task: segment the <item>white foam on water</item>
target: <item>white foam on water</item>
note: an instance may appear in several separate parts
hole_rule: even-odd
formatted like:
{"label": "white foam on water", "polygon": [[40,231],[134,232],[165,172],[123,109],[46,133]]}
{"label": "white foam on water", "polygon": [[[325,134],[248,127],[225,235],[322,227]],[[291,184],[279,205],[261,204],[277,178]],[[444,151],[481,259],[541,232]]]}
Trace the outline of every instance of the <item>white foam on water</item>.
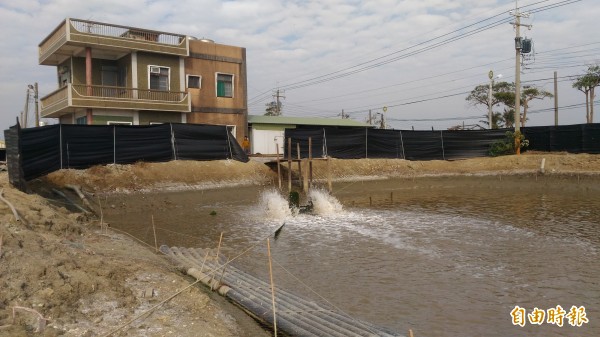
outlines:
{"label": "white foam on water", "polygon": [[289,207],[288,201],[275,189],[269,189],[271,190],[266,190],[261,193],[259,198],[258,209],[262,215],[262,216],[266,218],[265,220],[282,220],[292,216],[292,212]]}
{"label": "white foam on water", "polygon": [[343,212],[343,207],[341,203],[333,196],[323,190],[313,189],[309,193],[309,197],[313,204],[313,213],[322,216],[328,217],[332,216],[336,216]]}

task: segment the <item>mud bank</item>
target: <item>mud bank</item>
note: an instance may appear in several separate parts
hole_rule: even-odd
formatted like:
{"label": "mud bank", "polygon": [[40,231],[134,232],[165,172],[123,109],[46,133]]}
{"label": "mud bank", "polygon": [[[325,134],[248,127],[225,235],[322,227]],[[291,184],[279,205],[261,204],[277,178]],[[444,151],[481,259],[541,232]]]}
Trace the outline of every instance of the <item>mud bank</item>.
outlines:
{"label": "mud bank", "polygon": [[[277,172],[258,162],[242,163],[231,161],[200,162],[177,161],[166,163],[140,163],[133,165],[112,165],[80,170],[63,170],[33,181],[30,185],[37,194],[25,194],[10,187],[6,173],[0,173],[0,187],[24,220],[17,222],[7,204],[0,203],[0,310],[0,336],[104,336],[155,306],[168,297],[186,288],[190,283],[163,257],[154,253],[153,249],[113,230],[101,231],[99,217],[73,213],[60,204],[42,198],[53,186],[80,185],[88,194],[148,192],[179,190],[210,189],[240,185],[270,186],[277,183]],[[541,162],[545,157],[545,175],[573,175],[596,176],[600,174],[600,155],[529,153],[524,155],[493,158],[480,158],[450,162],[442,161],[414,162],[402,160],[363,159],[357,160],[331,160],[332,179],[338,182],[372,179],[404,178],[462,176],[539,174]],[[201,287],[192,287],[112,335],[117,336],[253,336],[268,335],[252,321]],[[33,333],[40,322],[35,314],[17,309],[16,320],[12,322],[12,312],[15,307],[33,309],[48,320],[43,333]],[[314,178],[322,182],[327,175],[326,164],[322,160],[314,164]]]}

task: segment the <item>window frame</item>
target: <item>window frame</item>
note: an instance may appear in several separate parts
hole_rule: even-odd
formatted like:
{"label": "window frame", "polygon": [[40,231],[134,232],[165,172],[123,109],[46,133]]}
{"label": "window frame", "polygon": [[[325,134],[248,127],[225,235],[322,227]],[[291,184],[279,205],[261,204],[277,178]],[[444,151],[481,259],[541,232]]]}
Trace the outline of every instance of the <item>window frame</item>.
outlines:
{"label": "window frame", "polygon": [[106,122],[106,125],[133,125],[133,122],[123,121],[110,121],[110,120]]}
{"label": "window frame", "polygon": [[[149,65],[147,66],[148,80],[148,89],[151,90],[166,91],[170,91],[171,77],[171,67],[156,65]],[[167,88],[166,90],[156,89],[152,89],[151,86],[151,77],[153,73],[151,73],[151,68],[153,67],[157,67],[161,69],[167,69],[168,72],[167,77]]]}
{"label": "window frame", "polygon": [[[201,89],[202,87],[202,77],[201,75],[187,74],[186,75],[186,88],[189,89]],[[190,77],[197,77],[198,79],[198,87],[191,87],[189,86],[190,82]]]}
{"label": "window frame", "polygon": [[[215,93],[216,97],[221,98],[234,98],[235,92],[235,74],[226,73],[220,72],[216,72],[215,75]],[[219,75],[226,75],[231,76],[231,96],[219,96],[218,89],[218,83],[219,83],[218,79]]]}

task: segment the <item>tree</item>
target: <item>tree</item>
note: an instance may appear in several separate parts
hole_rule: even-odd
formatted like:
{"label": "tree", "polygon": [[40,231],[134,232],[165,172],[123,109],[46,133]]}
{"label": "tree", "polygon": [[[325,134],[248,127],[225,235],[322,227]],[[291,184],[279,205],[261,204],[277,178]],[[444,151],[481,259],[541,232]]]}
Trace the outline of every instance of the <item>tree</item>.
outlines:
{"label": "tree", "polygon": [[[489,92],[489,85],[477,85],[466,98],[470,105],[475,106],[481,105],[486,107],[486,111],[489,111],[490,107],[488,98]],[[492,90],[491,108],[505,102],[504,99],[504,94],[513,92],[513,99],[514,97],[514,84],[506,82],[493,83]],[[500,118],[501,114],[493,112],[492,115],[492,124],[491,128],[497,128],[502,126],[503,122]],[[485,114],[486,119],[481,122],[485,124],[490,124]]]}
{"label": "tree", "polygon": [[[510,128],[514,127],[515,91],[515,83],[499,82],[493,86],[492,101],[492,106],[504,105],[504,110],[500,113],[492,112],[492,128],[502,127]],[[531,101],[535,99],[543,99],[554,96],[550,93],[534,86],[524,87],[521,93],[521,105],[523,108],[523,113],[520,122],[523,127],[527,119],[527,113]],[[489,86],[479,85],[474,89],[466,99],[473,105],[485,105],[489,110],[488,99],[488,94]],[[489,124],[486,119],[483,123]]]}
{"label": "tree", "polygon": [[273,101],[266,104],[265,116],[281,116],[282,114],[282,103]]}
{"label": "tree", "polygon": [[524,87],[521,93],[521,105],[523,108],[523,114],[521,118],[521,126],[524,127],[527,120],[527,113],[529,106],[529,102],[535,99],[544,100],[542,99],[554,97],[551,93],[533,86]]}
{"label": "tree", "polygon": [[589,66],[587,72],[583,75],[579,77],[575,81],[572,86],[578,90],[584,93],[586,97],[586,123],[593,123],[593,111],[595,94],[594,92],[596,87],[600,85],[600,65],[596,65],[594,66]]}

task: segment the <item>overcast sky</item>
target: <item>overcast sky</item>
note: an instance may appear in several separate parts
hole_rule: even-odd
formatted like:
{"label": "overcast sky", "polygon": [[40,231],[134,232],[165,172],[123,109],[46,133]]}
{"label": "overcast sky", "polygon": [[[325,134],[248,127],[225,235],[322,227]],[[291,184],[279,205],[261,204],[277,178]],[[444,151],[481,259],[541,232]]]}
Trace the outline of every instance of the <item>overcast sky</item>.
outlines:
{"label": "overcast sky", "polygon": [[[24,106],[27,85],[38,81],[41,98],[57,88],[55,67],[38,65],[38,44],[66,17],[84,19],[183,34],[247,48],[249,114],[262,114],[275,89],[282,88],[284,115],[340,118],[342,108],[355,120],[366,121],[369,108],[375,116],[386,105],[388,125],[397,129],[445,129],[453,125],[478,123],[486,113],[486,107],[469,107],[464,98],[477,84],[487,84],[489,69],[504,76],[501,80],[514,81],[514,30],[508,13],[516,4],[510,0],[382,0],[374,1],[328,0],[288,1],[274,0],[236,1],[188,0],[171,1],[115,0],[42,0],[0,0],[0,56],[1,60],[0,93],[1,108],[0,126],[4,129],[12,125]],[[521,10],[535,12],[522,23],[534,25],[530,31],[522,27],[522,35],[533,39],[534,51],[521,76],[524,85],[534,84],[553,93],[553,71],[559,71],[559,107],[565,107],[585,103],[584,95],[571,87],[572,79],[567,76],[583,74],[589,65],[600,63],[600,3],[596,0],[520,0]],[[553,99],[531,103],[528,125],[549,125],[554,124]],[[560,124],[585,123],[585,107],[560,109]]]}

